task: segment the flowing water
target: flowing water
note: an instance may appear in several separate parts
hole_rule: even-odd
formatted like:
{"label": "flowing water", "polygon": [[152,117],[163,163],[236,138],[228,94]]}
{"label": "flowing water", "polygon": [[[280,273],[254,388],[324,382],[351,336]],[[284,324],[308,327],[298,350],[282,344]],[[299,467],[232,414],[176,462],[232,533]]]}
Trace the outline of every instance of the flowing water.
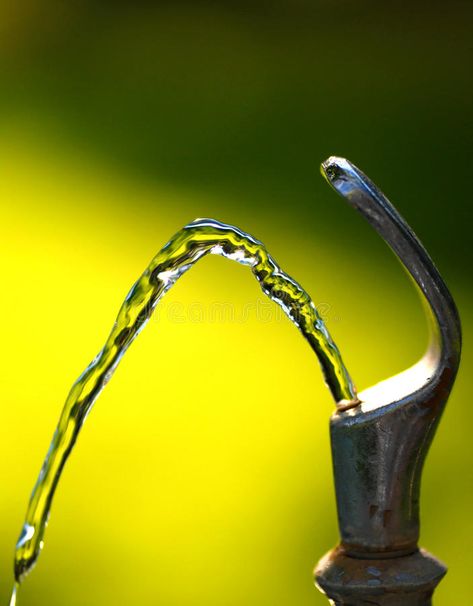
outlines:
{"label": "flowing water", "polygon": [[17,600],[17,593],[19,585],[19,583],[15,582],[11,596],[9,606],[16,606]]}
{"label": "flowing water", "polygon": [[16,583],[12,595],[10,606],[15,606],[18,587],[35,563],[41,551],[53,497],[65,463],[73,448],[81,428],[94,402],[111,377],[126,350],[146,324],[160,299],[187,270],[206,254],[217,254],[250,267],[265,294],[280,306],[305,337],[318,357],[327,384],[338,406],[357,404],[356,391],[338,350],[309,296],[301,286],[279,268],[262,243],[236,228],[210,219],[199,219],[180,230],[157,254],[127,295],[104,347],[73,385],[67,398],[49,449],[29,502],[25,522],[16,547],[14,569]]}

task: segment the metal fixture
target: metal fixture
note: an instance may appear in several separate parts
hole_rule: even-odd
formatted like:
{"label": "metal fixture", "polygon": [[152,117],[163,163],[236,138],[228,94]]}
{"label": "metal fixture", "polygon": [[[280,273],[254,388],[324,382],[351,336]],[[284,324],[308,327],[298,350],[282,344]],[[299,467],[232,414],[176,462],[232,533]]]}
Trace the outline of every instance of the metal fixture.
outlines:
{"label": "metal fixture", "polygon": [[461,342],[461,328],[457,309],[449,291],[425,249],[407,224],[379,189],[357,168],[344,158],[331,157],[322,164],[322,172],[333,188],[361,213],[389,245],[415,282],[426,304],[430,323],[430,343],[424,357],[411,368],[360,393],[360,404],[338,409],[330,420],[331,442],[341,544],[320,561],[315,572],[317,586],[330,598],[332,604],[343,606],[429,606],[435,588],[446,572],[445,566],[423,550],[418,548],[420,479],[424,461],[455,379],[460,360]]}

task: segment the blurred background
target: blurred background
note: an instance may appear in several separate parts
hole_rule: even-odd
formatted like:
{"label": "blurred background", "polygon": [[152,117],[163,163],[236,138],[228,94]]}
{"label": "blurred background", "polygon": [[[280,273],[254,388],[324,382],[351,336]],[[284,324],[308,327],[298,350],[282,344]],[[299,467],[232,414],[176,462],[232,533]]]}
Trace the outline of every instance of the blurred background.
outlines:
{"label": "blurred background", "polygon": [[[331,153],[349,157],[382,188],[414,228],[438,265],[460,308],[465,336],[463,366],[424,470],[422,501],[422,544],[446,562],[450,571],[436,593],[438,605],[468,604],[471,593],[471,423],[468,370],[472,361],[471,204],[468,181],[472,172],[472,6],[470,2],[386,2],[310,0],[157,2],[26,0],[17,3],[0,1],[0,259],[4,293],[0,299],[3,341],[0,371],[2,406],[0,474],[0,604],[7,604],[12,583],[12,556],[28,499],[70,386],[102,346],[125,294],[157,250],[186,222],[205,215],[235,224],[263,241],[281,265],[312,294],[360,390],[408,366],[423,354],[427,336],[423,314],[413,287],[379,237],[324,183],[317,167]],[[20,606],[99,605],[227,606],[322,605],[327,601],[312,585],[312,568],[338,540],[327,421],[334,408],[313,354],[296,330],[263,296],[249,270],[220,258],[206,258],[176,285],[127,355],[90,415],[58,488],[42,557],[20,593]]]}

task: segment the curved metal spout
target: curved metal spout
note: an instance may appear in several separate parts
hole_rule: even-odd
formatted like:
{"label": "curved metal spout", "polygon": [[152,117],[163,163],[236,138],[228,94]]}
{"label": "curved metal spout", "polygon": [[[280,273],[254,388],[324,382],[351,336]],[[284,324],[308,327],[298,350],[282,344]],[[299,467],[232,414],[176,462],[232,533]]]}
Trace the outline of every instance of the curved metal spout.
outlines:
{"label": "curved metal spout", "polygon": [[359,394],[360,400],[365,403],[365,410],[370,405],[376,407],[411,396],[418,391],[421,398],[427,399],[442,386],[452,385],[459,365],[461,345],[461,327],[458,313],[452,296],[427,252],[409,226],[381,191],[356,167],[345,158],[331,157],[322,164],[322,173],[337,192],[343,196],[352,206],[362,214],[392,249],[419,289],[427,310],[430,328],[430,342],[424,357],[413,367]]}
{"label": "curved metal spout", "polygon": [[332,453],[341,545],[322,560],[316,572],[317,584],[338,604],[428,605],[434,589],[447,570],[427,553],[418,551],[419,523],[419,499],[422,467],[442,412],[452,388],[459,364],[461,347],[461,328],[457,310],[451,295],[430,257],[408,225],[382,193],[359,169],[343,158],[331,157],[322,164],[322,172],[334,189],[365,217],[392,249],[420,290],[430,321],[430,342],[426,353],[419,362],[407,370],[359,393],[360,405],[337,409],[330,422]]}

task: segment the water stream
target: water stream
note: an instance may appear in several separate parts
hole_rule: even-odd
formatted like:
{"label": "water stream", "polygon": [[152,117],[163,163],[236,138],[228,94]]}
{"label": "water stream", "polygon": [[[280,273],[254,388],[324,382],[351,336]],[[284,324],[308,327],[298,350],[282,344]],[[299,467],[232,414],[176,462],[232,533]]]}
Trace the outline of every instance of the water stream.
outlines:
{"label": "water stream", "polygon": [[310,297],[304,289],[280,268],[261,242],[235,227],[210,219],[199,219],[182,228],[157,254],[131,289],[121,307],[111,332],[103,348],[76,381],[69,392],[48,452],[30,499],[23,528],[16,547],[14,563],[15,585],[9,606],[15,606],[19,586],[34,565],[41,551],[54,494],[66,461],[75,444],[81,428],[96,399],[109,380],[125,352],[146,324],[160,300],[179,278],[201,258],[208,254],[217,254],[249,267],[266,295],[280,306],[306,339],[318,357],[326,383],[338,405],[345,406],[357,403],[356,391],[339,352]]}

